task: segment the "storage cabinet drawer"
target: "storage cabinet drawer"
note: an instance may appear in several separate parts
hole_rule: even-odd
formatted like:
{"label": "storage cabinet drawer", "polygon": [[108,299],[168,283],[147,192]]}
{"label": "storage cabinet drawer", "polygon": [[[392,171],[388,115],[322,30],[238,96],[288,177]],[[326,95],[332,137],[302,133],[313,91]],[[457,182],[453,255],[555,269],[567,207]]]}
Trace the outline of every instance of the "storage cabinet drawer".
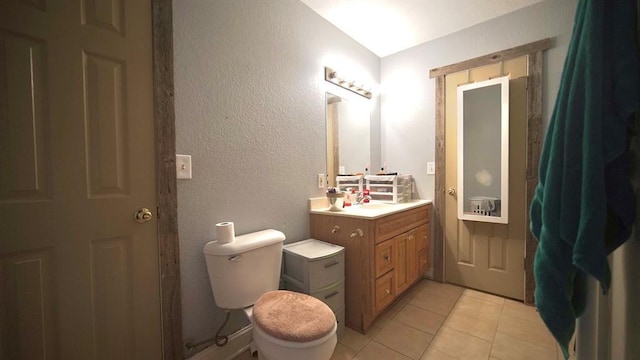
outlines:
{"label": "storage cabinet drawer", "polygon": [[[322,301],[329,306],[334,313],[343,308],[344,308],[345,298],[345,291],[344,280],[342,280],[332,286],[309,293],[312,296]],[[295,281],[291,281],[289,278],[285,277],[285,281],[286,289],[293,291],[300,292],[305,292],[298,285]]]}
{"label": "storage cabinet drawer", "polygon": [[378,277],[392,269],[393,269],[395,263],[394,244],[394,240],[390,240],[383,243],[379,244],[375,246],[375,276]]}
{"label": "storage cabinet drawer", "polygon": [[344,263],[345,255],[344,248],[340,246],[312,239],[302,241],[289,244],[284,246],[283,251],[283,278],[295,281],[301,292],[310,293],[334,284],[344,279]]}
{"label": "storage cabinet drawer", "polygon": [[395,296],[394,283],[394,275],[393,271],[391,271],[376,280],[375,293],[375,299],[376,311],[381,311],[394,300]]}
{"label": "storage cabinet drawer", "polygon": [[314,261],[309,264],[309,290],[312,292],[318,289],[320,289],[344,279],[344,251],[335,256],[317,261]]}

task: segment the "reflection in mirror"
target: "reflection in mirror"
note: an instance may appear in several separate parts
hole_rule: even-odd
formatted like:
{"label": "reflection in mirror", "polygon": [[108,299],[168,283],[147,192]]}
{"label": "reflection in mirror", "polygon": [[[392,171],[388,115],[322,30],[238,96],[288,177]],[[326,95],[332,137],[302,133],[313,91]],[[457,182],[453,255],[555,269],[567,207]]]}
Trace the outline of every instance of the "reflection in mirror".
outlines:
{"label": "reflection in mirror", "polygon": [[508,224],[508,159],[509,137],[508,119],[509,115],[509,80],[506,76],[485,81],[459,86],[458,89],[458,219],[469,220]]}
{"label": "reflection in mirror", "polygon": [[336,176],[340,174],[353,174],[359,172],[364,172],[366,167],[370,165],[370,121],[369,106],[364,102],[351,100],[326,92],[327,166],[328,186],[336,186]]}

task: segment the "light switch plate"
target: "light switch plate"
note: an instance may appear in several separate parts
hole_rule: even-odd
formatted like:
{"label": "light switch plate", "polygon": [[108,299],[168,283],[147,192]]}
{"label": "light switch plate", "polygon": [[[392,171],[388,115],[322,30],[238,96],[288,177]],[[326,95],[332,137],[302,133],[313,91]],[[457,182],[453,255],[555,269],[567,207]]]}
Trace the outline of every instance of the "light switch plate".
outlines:
{"label": "light switch plate", "polygon": [[192,179],[192,168],[191,155],[182,155],[176,154],[176,169],[177,179]]}
{"label": "light switch plate", "polygon": [[326,182],[326,178],[324,174],[318,174],[317,185],[319,189],[321,189],[325,188]]}
{"label": "light switch plate", "polygon": [[427,174],[430,175],[434,175],[435,173],[435,162],[428,162],[427,165]]}

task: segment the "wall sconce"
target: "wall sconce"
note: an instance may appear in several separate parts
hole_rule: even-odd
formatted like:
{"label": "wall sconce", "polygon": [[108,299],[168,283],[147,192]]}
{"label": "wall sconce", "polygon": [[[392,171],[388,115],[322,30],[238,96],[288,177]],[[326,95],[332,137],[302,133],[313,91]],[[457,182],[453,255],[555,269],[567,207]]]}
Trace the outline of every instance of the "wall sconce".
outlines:
{"label": "wall sconce", "polygon": [[353,81],[349,81],[339,76],[336,71],[328,67],[325,67],[325,80],[343,88],[350,91],[362,96],[368,99],[372,99],[372,92],[368,89],[364,88],[364,85],[358,85]]}

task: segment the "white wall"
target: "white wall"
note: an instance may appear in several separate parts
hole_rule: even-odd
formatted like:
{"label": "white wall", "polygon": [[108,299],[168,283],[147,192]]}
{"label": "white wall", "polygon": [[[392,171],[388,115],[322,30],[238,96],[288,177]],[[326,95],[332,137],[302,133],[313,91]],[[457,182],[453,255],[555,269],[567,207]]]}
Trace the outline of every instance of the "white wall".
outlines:
{"label": "white wall", "polygon": [[[223,311],[215,307],[202,252],[203,245],[215,238],[215,222],[234,221],[237,235],[272,227],[284,231],[288,242],[309,238],[307,198],[324,195],[316,186],[317,174],[326,172],[325,145],[325,97],[324,66],[331,66],[358,80],[377,86],[379,82],[379,58],[321,18],[298,0],[220,0],[216,1],[180,0],[173,2],[174,20],[174,55],[177,153],[193,156],[193,180],[178,180],[178,202],[184,338],[199,340],[212,336],[225,319]],[[372,100],[372,122],[379,138],[379,96]],[[235,312],[224,334],[244,325],[242,314]]]}
{"label": "white wall", "polygon": [[435,161],[435,80],[429,78],[429,70],[546,38],[553,38],[553,48],[544,53],[543,66],[543,118],[546,126],[552,110],[572,29],[577,0],[548,0],[442,38],[431,41],[382,59],[381,67],[382,100],[381,107],[382,127],[381,158],[389,170],[414,175],[420,197],[434,199],[434,175],[427,175],[427,162]]}

